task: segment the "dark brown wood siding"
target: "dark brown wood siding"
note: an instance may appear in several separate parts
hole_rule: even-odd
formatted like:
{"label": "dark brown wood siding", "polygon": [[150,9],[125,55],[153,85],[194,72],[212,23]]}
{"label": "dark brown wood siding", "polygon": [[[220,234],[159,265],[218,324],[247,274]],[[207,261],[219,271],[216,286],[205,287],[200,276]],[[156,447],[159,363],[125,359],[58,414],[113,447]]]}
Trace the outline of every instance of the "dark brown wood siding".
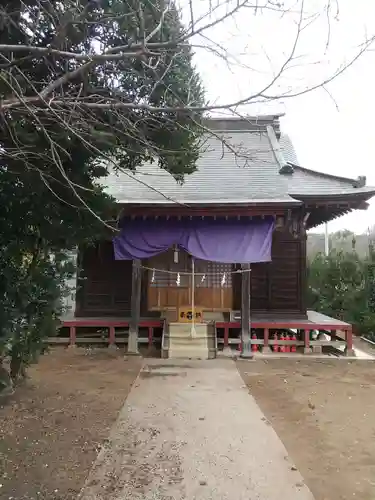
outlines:
{"label": "dark brown wood siding", "polygon": [[[251,265],[251,309],[257,311],[268,310],[269,306],[269,263],[256,263]],[[233,283],[233,310],[241,310],[241,274],[234,274],[232,279]],[[240,268],[237,265],[236,268]]]}
{"label": "dark brown wood siding", "polygon": [[[251,309],[254,313],[305,315],[306,313],[305,301],[306,271],[306,239],[304,234],[295,239],[290,233],[286,232],[275,232],[273,237],[272,262],[268,263],[251,264]],[[79,287],[77,291],[76,316],[86,317],[93,316],[111,316],[130,317],[131,295],[132,261],[114,261],[112,242],[103,241],[80,252],[79,259],[80,274]],[[160,313],[148,311],[147,296],[147,290],[150,277],[144,270],[142,280],[141,303],[141,316],[155,316]],[[241,275],[236,273],[232,277],[233,299],[233,309],[240,310],[241,306]]]}
{"label": "dark brown wood siding", "polygon": [[[272,262],[251,264],[251,310],[256,313],[279,314],[293,314],[306,315],[304,298],[305,292],[306,252],[305,235],[295,238],[288,232],[275,232],[273,237],[272,256]],[[233,275],[233,309],[240,310],[241,304],[241,275]]]}
{"label": "dark brown wood siding", "polygon": [[95,245],[84,249],[80,253],[80,265],[77,295],[76,316],[87,317],[104,316],[130,317],[131,307],[132,261],[116,261],[114,258],[112,241],[101,241]]}
{"label": "dark brown wood siding", "polygon": [[302,292],[302,275],[305,265],[305,260],[303,256],[303,246],[302,237],[295,238],[288,232],[275,232],[273,242],[272,261],[269,265],[269,309],[273,311],[280,311],[300,312],[304,313],[303,309]]}

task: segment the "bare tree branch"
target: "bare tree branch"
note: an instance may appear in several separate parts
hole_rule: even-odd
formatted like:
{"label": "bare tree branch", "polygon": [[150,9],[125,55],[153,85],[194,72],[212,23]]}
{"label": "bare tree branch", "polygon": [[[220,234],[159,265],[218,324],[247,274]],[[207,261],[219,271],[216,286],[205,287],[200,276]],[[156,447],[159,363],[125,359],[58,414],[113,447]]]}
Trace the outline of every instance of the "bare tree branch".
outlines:
{"label": "bare tree branch", "polygon": [[93,61],[100,62],[104,61],[121,60],[128,58],[135,58],[147,55],[157,55],[156,50],[162,50],[173,49],[179,46],[177,42],[167,42],[163,44],[151,44],[147,46],[138,44],[131,46],[132,50],[130,52],[130,46],[118,47],[111,49],[107,52],[101,54],[99,53],[93,53],[83,54],[55,49],[48,47],[42,47],[23,45],[0,45],[0,52],[6,53],[13,52],[30,52],[37,55],[37,54],[55,56],[68,59],[75,59],[79,61]]}
{"label": "bare tree branch", "polygon": [[[78,204],[85,204],[80,190],[85,188],[70,178],[64,169],[64,158],[69,158],[69,147],[60,143],[53,130],[53,123],[63,127],[69,140],[80,141],[91,154],[113,164],[114,160],[102,151],[101,144],[107,142],[119,149],[126,142],[126,160],[142,153],[146,157],[177,158],[182,149],[166,144],[162,151],[152,138],[164,127],[190,133],[190,127],[215,137],[235,156],[251,163],[251,153],[242,151],[227,138],[206,129],[200,122],[198,115],[222,111],[244,117],[252,104],[267,104],[306,94],[320,88],[334,98],[327,86],[355,63],[374,44],[374,33],[357,43],[348,61],[334,66],[320,77],[302,86],[295,79],[286,87],[283,81],[299,66],[322,63],[319,57],[307,63],[301,48],[305,34],[320,18],[327,29],[321,36],[324,58],[334,38],[339,11],[339,1],[321,0],[321,10],[311,11],[309,3],[302,0],[288,0],[281,2],[270,0],[219,0],[213,5],[210,0],[199,2],[188,0],[180,12],[188,18],[184,28],[178,31],[171,20],[179,17],[173,0],[149,2],[138,0],[122,5],[123,11],[106,12],[99,1],[83,3],[70,0],[62,3],[38,0],[34,4],[21,4],[20,12],[9,12],[3,7],[0,13],[5,29],[19,30],[21,43],[6,43],[7,37],[0,38],[0,119],[12,146],[0,144],[0,153],[6,161],[13,159],[31,169],[36,158],[55,169],[56,176],[70,188]],[[180,68],[191,55],[193,49],[197,51],[196,62],[202,52],[219,62],[234,75],[241,71],[240,81],[246,73],[249,86],[243,84],[243,92],[239,98],[228,87],[228,94],[217,101],[197,101],[195,75],[185,80],[179,74]],[[285,39],[282,59],[262,47],[271,36],[279,43],[280,34],[264,33],[265,40],[257,40],[258,32],[247,46],[246,33],[241,32],[241,16],[247,20],[245,24],[249,32],[264,20],[266,15],[280,22],[290,17],[289,29]],[[24,125],[31,124],[46,138],[48,149],[38,156],[30,144],[24,144],[19,130],[14,124],[15,119]],[[235,53],[227,43],[228,26],[236,31],[232,37],[238,39],[239,53]],[[266,72],[251,54],[253,40],[270,71]],[[43,183],[52,191],[55,176],[46,171],[39,171]],[[47,69],[39,79],[30,69],[32,65]],[[226,76],[216,73],[211,79],[224,80]],[[40,34],[48,31],[45,40]]]}

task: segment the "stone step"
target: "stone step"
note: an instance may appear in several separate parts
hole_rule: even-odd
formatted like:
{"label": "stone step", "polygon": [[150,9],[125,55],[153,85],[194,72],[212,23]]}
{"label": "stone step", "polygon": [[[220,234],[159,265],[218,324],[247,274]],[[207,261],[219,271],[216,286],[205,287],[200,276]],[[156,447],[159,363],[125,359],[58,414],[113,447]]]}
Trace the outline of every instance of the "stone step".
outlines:
{"label": "stone step", "polygon": [[194,337],[191,336],[192,323],[169,322],[166,330],[164,334],[165,342],[165,347],[162,353],[162,357],[185,359],[211,359],[216,357],[216,351],[215,347],[216,343],[214,323],[198,323],[194,324]]}
{"label": "stone step", "polygon": [[[192,328],[192,324],[190,323],[186,323],[172,322],[168,324],[169,333],[170,332],[183,332],[190,333]],[[205,334],[208,332],[214,331],[214,326],[210,324],[204,323],[195,323],[194,328],[197,334],[202,333],[200,334]]]}
{"label": "stone step", "polygon": [[196,332],[192,337],[191,332],[185,333],[187,332],[179,332],[171,331],[173,332],[166,333],[164,337],[169,338],[184,339],[188,340],[196,338],[199,339],[206,339],[211,338],[209,339],[215,338],[215,334],[203,334],[200,332]]}
{"label": "stone step", "polygon": [[169,340],[169,345],[171,349],[174,346],[179,346],[188,348],[191,347],[197,347],[201,346],[207,348],[208,344],[208,339],[203,337],[197,338],[172,337],[170,337]]}

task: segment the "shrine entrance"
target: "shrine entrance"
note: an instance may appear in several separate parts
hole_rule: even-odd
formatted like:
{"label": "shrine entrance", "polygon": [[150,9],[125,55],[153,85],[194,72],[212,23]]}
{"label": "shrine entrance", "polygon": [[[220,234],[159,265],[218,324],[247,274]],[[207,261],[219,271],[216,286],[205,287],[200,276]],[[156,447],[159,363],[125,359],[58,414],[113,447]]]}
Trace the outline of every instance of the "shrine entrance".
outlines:
{"label": "shrine entrance", "polygon": [[232,264],[223,264],[194,258],[194,279],[193,275],[193,258],[185,251],[172,248],[165,252],[149,259],[147,263],[148,271],[148,306],[150,310],[164,311],[175,310],[191,305],[192,297],[192,289],[194,285],[194,307],[206,311],[230,311],[233,307],[232,277],[231,273],[233,269]]}

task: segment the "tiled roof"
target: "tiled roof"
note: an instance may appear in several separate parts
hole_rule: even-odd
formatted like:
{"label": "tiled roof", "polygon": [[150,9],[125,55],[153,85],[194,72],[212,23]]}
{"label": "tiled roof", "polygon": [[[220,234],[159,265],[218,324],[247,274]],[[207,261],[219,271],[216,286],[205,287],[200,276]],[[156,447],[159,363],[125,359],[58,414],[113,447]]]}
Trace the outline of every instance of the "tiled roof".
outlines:
{"label": "tiled roof", "polygon": [[315,196],[334,196],[364,193],[369,193],[370,195],[375,192],[375,188],[366,186],[362,187],[355,187],[356,180],[337,177],[306,169],[298,166],[294,166],[294,174],[288,177],[288,192],[292,197]]}
{"label": "tiled roof", "polygon": [[136,174],[112,174],[105,179],[108,193],[115,197],[121,203],[134,203],[138,202],[147,203],[166,203],[168,199],[185,203],[246,203],[254,201],[295,202],[287,195],[286,184],[286,179],[278,173],[279,167],[275,159],[266,131],[259,133],[243,131],[225,132],[225,139],[236,152],[236,154],[223,144],[218,137],[209,136],[197,164],[197,169],[193,174],[186,176],[183,184],[178,184],[170,174],[158,168],[157,164],[146,164],[139,168]]}
{"label": "tiled roof", "polygon": [[[270,117],[260,117],[258,131],[252,126],[251,130],[238,129],[238,123],[228,121],[225,128],[220,119],[220,127],[216,127],[216,136],[209,136],[197,164],[197,170],[192,174],[186,176],[183,184],[178,184],[170,174],[158,168],[157,164],[145,164],[136,170],[135,174],[129,172],[116,174],[112,172],[104,181],[107,192],[116,198],[119,203],[130,203],[155,204],[176,202],[189,204],[244,203],[262,202],[273,203],[296,203],[299,197],[314,195],[335,195],[357,193],[369,193],[368,199],[375,189],[355,187],[355,180],[347,180],[308,170],[298,166],[298,162],[290,137],[283,135],[277,139],[273,131],[269,131]],[[279,169],[287,163],[293,164],[295,171],[291,174],[280,174]],[[225,146],[218,136],[222,133],[230,147]],[[235,125],[238,130],[229,130]]]}
{"label": "tiled roof", "polygon": [[292,164],[294,168],[293,175],[287,176],[288,194],[291,196],[321,196],[346,194],[371,193],[375,191],[375,187],[355,187],[359,180],[336,176],[316,171],[302,167],[299,162],[292,142],[290,138],[287,134],[282,134],[279,140],[281,151],[286,162]]}

